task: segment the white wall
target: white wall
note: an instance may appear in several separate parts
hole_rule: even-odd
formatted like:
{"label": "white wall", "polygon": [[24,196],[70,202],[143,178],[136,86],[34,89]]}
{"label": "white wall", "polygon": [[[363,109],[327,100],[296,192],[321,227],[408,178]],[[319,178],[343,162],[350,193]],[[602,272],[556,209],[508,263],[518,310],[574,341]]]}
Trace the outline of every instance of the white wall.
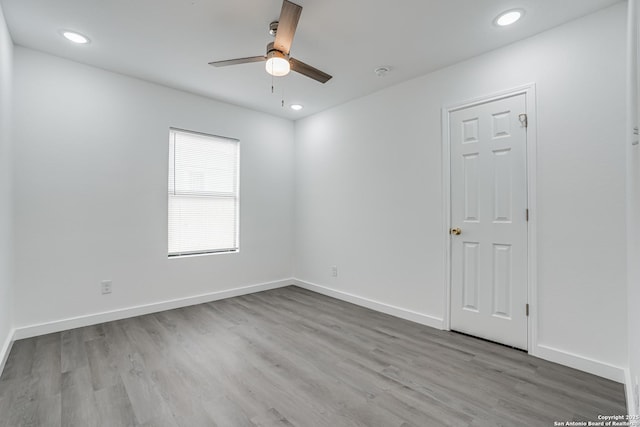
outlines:
{"label": "white wall", "polygon": [[640,122],[640,98],[638,94],[638,83],[640,79],[640,59],[638,55],[640,48],[639,38],[640,14],[640,3],[636,0],[629,0],[629,38],[628,42],[629,54],[628,108],[627,133],[628,137],[627,150],[627,206],[628,264],[628,332],[629,360],[629,375],[627,379],[628,408],[629,412],[636,415],[640,413],[640,396],[637,387],[640,375],[640,261],[640,146],[638,142],[640,137],[633,134],[633,130]]}
{"label": "white wall", "polygon": [[11,149],[12,145],[11,136],[12,84],[13,60],[13,44],[7,29],[3,13],[0,6],[0,372],[3,365],[3,361],[10,343],[12,326],[12,310],[13,268],[12,255],[13,251],[12,228],[13,209],[11,175],[12,166],[11,159]]}
{"label": "white wall", "polygon": [[[292,276],[293,154],[293,126],[292,122],[87,66],[17,46],[15,52],[15,152],[16,306],[15,321],[18,328],[36,324],[287,279]],[[169,126],[241,139],[240,252],[167,260],[167,178]],[[113,294],[106,296],[100,294],[100,282],[103,278],[113,280]],[[44,332],[41,327],[18,334],[22,336]],[[72,327],[73,321],[58,326]]]}
{"label": "white wall", "polygon": [[[625,158],[625,4],[621,4],[531,38],[315,115],[296,123],[296,251],[295,276],[303,281],[392,306],[433,323],[443,317],[444,301],[441,124],[441,107],[533,82],[537,87],[538,141],[537,199],[538,209],[538,300],[532,302],[538,314],[538,345],[534,352],[621,380],[626,363]],[[338,265],[338,278],[331,278],[330,265]]]}

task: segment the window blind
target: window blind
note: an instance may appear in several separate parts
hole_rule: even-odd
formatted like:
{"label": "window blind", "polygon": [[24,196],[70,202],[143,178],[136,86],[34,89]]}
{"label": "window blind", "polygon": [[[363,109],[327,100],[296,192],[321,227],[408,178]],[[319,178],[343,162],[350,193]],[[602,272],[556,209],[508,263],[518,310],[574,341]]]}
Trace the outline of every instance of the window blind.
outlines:
{"label": "window blind", "polygon": [[168,256],[218,252],[238,251],[238,222],[239,200],[238,184],[239,160],[239,142],[235,140],[170,128],[169,155],[168,209]]}

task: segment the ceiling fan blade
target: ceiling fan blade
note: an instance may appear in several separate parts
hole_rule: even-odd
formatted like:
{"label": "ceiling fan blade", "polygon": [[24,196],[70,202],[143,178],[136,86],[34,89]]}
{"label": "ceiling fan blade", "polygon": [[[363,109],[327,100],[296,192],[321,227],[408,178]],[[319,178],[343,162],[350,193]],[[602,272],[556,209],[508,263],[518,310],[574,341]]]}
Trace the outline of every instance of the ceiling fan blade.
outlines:
{"label": "ceiling fan blade", "polygon": [[284,0],[282,6],[280,17],[278,22],[278,26],[274,43],[274,48],[282,52],[286,55],[289,54],[292,43],[298,22],[302,11],[302,7],[287,0]]}
{"label": "ceiling fan blade", "polygon": [[256,62],[261,62],[266,60],[266,56],[256,56],[252,57],[240,58],[235,59],[211,62],[208,64],[217,67],[221,67],[240,64]]}
{"label": "ceiling fan blade", "polygon": [[317,81],[324,84],[325,83],[332,78],[332,76],[317,69],[307,64],[293,58],[290,58],[289,63],[292,70],[304,75]]}

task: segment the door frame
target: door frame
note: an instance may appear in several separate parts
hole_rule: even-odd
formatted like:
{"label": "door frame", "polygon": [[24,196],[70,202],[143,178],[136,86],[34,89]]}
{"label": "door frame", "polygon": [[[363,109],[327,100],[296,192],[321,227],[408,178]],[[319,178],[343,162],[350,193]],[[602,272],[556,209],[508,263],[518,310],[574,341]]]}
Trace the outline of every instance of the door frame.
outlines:
{"label": "door frame", "polygon": [[529,306],[527,348],[528,353],[535,356],[537,345],[537,244],[536,240],[537,234],[536,178],[537,166],[537,126],[536,103],[536,88],[535,83],[529,83],[521,86],[442,107],[442,161],[443,205],[443,228],[442,232],[445,256],[444,261],[444,291],[443,330],[451,330],[451,241],[449,231],[451,227],[451,154],[450,131],[450,114],[456,111],[521,94],[525,94],[526,112],[528,117],[526,159],[527,199],[529,214],[529,220],[527,224],[527,295]]}

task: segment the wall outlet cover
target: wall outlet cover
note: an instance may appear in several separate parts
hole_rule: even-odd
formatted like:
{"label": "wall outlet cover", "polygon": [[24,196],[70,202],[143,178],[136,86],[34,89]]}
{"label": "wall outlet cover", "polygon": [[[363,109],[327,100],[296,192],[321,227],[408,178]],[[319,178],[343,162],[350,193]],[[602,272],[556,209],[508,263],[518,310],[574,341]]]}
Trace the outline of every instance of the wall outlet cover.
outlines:
{"label": "wall outlet cover", "polygon": [[103,295],[112,293],[112,281],[110,280],[103,280],[101,283],[101,292]]}

